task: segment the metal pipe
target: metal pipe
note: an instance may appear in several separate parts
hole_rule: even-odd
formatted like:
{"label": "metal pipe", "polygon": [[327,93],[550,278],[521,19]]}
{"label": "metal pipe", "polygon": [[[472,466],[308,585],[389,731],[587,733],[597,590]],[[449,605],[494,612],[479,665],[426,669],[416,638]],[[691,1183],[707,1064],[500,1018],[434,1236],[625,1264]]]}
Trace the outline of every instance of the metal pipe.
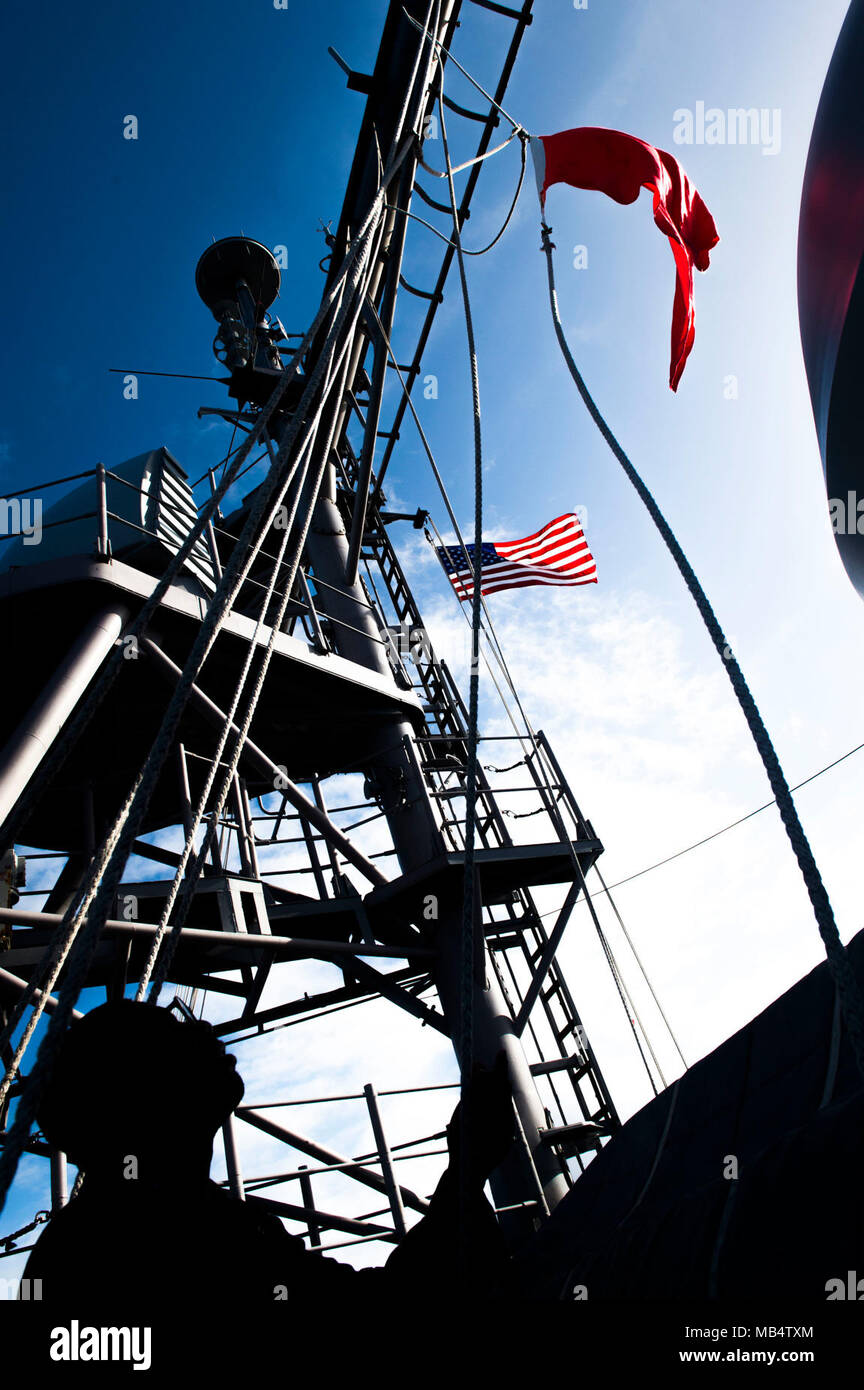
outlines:
{"label": "metal pipe", "polygon": [[52,1215],[67,1204],[68,1198],[67,1169],[67,1160],[64,1152],[54,1149],[50,1155],[51,1207]]}
{"label": "metal pipe", "polygon": [[[371,956],[399,959],[423,959],[434,960],[436,952],[426,947],[408,945],[395,947],[363,942],[325,941],[320,940],[242,932],[229,932],[183,927],[180,940],[217,944],[239,945],[253,950],[290,949],[315,957],[327,958],[332,955]],[[7,922],[24,926],[52,928],[61,924],[64,920],[61,914],[6,908],[0,910],[0,923]],[[110,934],[152,936],[158,929],[156,925],[109,919],[104,923],[104,930]],[[16,981],[18,977],[10,976],[10,982]]]}
{"label": "metal pipe", "polygon": [[[0,983],[9,985],[17,991],[22,992],[29,988],[28,982],[15,974],[4,969],[0,968]],[[52,1013],[58,1005],[58,1001],[54,995],[49,995],[45,1002],[45,1010]],[[37,989],[34,993],[34,1001],[39,1001],[42,997],[42,991]],[[80,1019],[84,1015],[79,1011],[73,1009],[73,1017]],[[57,920],[63,920],[59,914]]]}
{"label": "metal pipe", "polygon": [[[321,864],[318,855],[315,836],[311,832],[308,822],[300,816],[300,823],[318,893],[321,900],[325,901],[328,897],[328,893]],[[277,839],[279,820],[273,828],[273,841]],[[313,789],[317,788],[317,778],[313,782]],[[280,816],[285,806],[283,801]]]}
{"label": "metal pipe", "polygon": [[321,1240],[321,1229],[312,1214],[315,1210],[315,1206],[311,1180],[305,1165],[301,1165],[301,1170],[299,1179],[304,1207],[308,1210],[309,1214],[307,1225],[308,1234],[311,1246],[320,1248]]}
{"label": "metal pipe", "polygon": [[233,1196],[241,1201],[245,1201],[245,1192],[242,1174],[236,1147],[235,1136],[233,1124],[233,1115],[229,1115],[222,1126],[223,1143],[230,1190]]}
{"label": "metal pipe", "polygon": [[221,581],[222,575],[222,568],[218,548],[215,531],[211,518],[207,524],[207,534],[211,559],[213,564],[215,578],[217,584]]}
{"label": "metal pipe", "polygon": [[[286,1143],[321,1162],[348,1165],[352,1161],[340,1154],[259,1114],[253,1108],[241,1107],[236,1111],[237,1116],[265,1133]],[[360,1183],[386,1195],[386,1184],[383,1177],[359,1167],[347,1174]],[[428,1208],[428,1202],[406,1187],[400,1187],[401,1201],[416,1211],[425,1212]]]}
{"label": "metal pipe", "polygon": [[260,870],[252,820],[251,808],[245,782],[235,773],[235,780],[246,840],[250,864],[253,878],[260,879]]}
{"label": "metal pipe", "polygon": [[308,609],[313,628],[316,643],[322,653],[328,650],[327,644],[309,586],[306,574],[301,564],[298,570],[298,576]]}
{"label": "metal pipe", "polygon": [[[286,798],[326,839],[337,847],[342,855],[370,881],[379,886],[388,881],[378,868],[360,852],[335,824],[310,801],[288,777],[283,770],[247,737],[243,751],[273,781],[274,789],[283,792]],[[227,715],[194,683],[189,695],[209,717],[221,727],[227,722]],[[183,672],[152,639],[145,637],[142,641],[143,648],[175,678],[179,678]],[[232,734],[239,734],[239,727],[232,722],[229,727]]]}
{"label": "metal pipe", "polygon": [[[485,953],[486,979],[478,979],[474,1003],[476,1061],[491,1069],[499,1050],[506,1052],[512,1091],[531,1156],[530,1163],[518,1146],[491,1179],[497,1205],[509,1205],[536,1193],[535,1166],[550,1210],[567,1194],[568,1187],[552,1152],[540,1141],[548,1121],[491,958]],[[373,771],[378,763],[390,780],[396,772],[401,779],[402,797],[385,811],[403,874],[422,868],[442,852],[442,837],[427,790],[411,725],[395,716],[392,724],[381,729],[380,754],[371,754],[368,766]],[[339,654],[377,671],[389,670],[370,612],[358,584],[345,584],[348,543],[341,515],[331,499],[321,497],[307,544],[315,573],[334,588],[326,590],[327,608],[352,619],[357,630],[334,629]],[[438,955],[432,972],[451,1039],[458,1040],[462,1008],[461,941],[461,911],[442,910],[438,924]],[[514,1228],[520,1225],[518,1212],[505,1219]]]}
{"label": "metal pipe", "polygon": [[527,990],[518,1013],[515,1026],[517,1034],[521,1035],[551,967],[580,890],[580,885],[575,883],[570,887],[561,908],[553,930],[542,951],[541,956],[535,967],[531,982]]}
{"label": "metal pipe", "polygon": [[250,851],[250,836],[241,799],[238,775],[235,770],[231,780],[230,796],[234,806],[237,836],[237,845],[241,868],[244,877],[251,878],[258,878],[257,867],[253,861],[253,855]]}
{"label": "metal pipe", "polygon": [[[364,1235],[364,1239],[396,1241],[395,1232],[388,1228],[379,1226],[367,1221],[358,1220],[315,1209],[315,1216],[326,1229],[349,1232],[374,1233]],[[271,1198],[256,1196],[256,1203],[277,1214],[292,1220],[308,1222],[310,1214],[306,1208]],[[351,1245],[356,1242],[344,1242]]]}
{"label": "metal pipe", "polygon": [[111,550],[108,532],[108,518],[106,472],[104,464],[99,462],[96,469],[98,506],[98,535],[96,547],[96,551],[100,558],[109,561],[111,557]]}
{"label": "metal pipe", "polygon": [[0,754],[0,822],[6,821],[31,778],[120,636],[129,615],[124,605],[116,604],[95,615],[88,623]]}
{"label": "metal pipe", "polygon": [[404,1212],[390,1152],[383,1126],[374,1085],[368,1082],[363,1088],[368,1108],[384,1180],[396,1231],[401,1239],[406,1233]]}
{"label": "metal pipe", "polygon": [[[182,807],[181,814],[186,838],[190,834],[192,822],[192,802],[185,745],[181,742],[177,744],[178,758],[178,767],[182,799]],[[178,855],[176,862],[180,863]]]}

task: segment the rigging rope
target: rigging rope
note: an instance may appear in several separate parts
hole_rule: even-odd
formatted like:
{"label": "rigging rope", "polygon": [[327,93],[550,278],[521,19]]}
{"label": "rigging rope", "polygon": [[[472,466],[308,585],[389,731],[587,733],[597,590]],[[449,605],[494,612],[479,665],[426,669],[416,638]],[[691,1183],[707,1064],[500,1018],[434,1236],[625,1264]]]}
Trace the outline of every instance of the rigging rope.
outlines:
{"label": "rigging rope", "polygon": [[[94,862],[86,885],[64,918],[53,953],[54,963],[51,987],[81,930],[58,1002],[22,1096],[0,1162],[0,1196],[4,1201],[32,1123],[41,1092],[53,1067],[53,1061],[69,1019],[71,1009],[83,984],[127,857],[196,676],[272,524],[290,480],[284,469],[304,420],[304,411],[299,408],[283,439],[272,475],[262,486],[203,621],[185,669],[170,702],[146,767],[138,778]],[[305,385],[304,398],[310,401],[342,335],[350,313],[365,297],[371,246],[379,246],[386,188],[413,146],[413,134],[394,154],[338,280],[349,292],[328,333],[329,352],[324,352]],[[37,1004],[0,1092],[5,1092],[42,1011]],[[267,418],[288,381],[288,368],[263,413]],[[326,316],[334,297],[329,293],[322,308]],[[250,449],[260,429],[256,427],[248,438]],[[84,926],[86,910],[92,901],[93,906]],[[242,446],[234,461],[234,468],[244,451]],[[218,500],[218,491],[210,501],[214,508]]]}
{"label": "rigging rope", "polygon": [[[238,733],[233,755],[227,764],[220,764],[256,652],[259,635],[265,626],[269,608],[291,534],[323,412],[335,372],[340,369],[330,363],[322,391],[321,402],[289,474],[289,485],[293,484],[293,502],[291,514],[284,526],[278,554],[274,557],[270,580],[260,608],[254,635],[248,644],[244,666],[223,723],[218,743],[210,758],[204,784],[186,834],[185,845],[154,936],[149,956],[139,981],[138,1000],[143,998],[168,928],[168,922],[185,874],[182,897],[171,928],[171,936],[151,991],[150,1003],[157,1001],[192,901],[192,897],[206,857],[207,840],[193,856],[195,836],[207,810],[209,797],[220,765],[225,766],[222,786],[210,814],[214,824],[218,823],[245,743],[245,738],[259,698],[263,677],[260,671],[249,702],[242,732]],[[261,671],[266,674],[275,641],[296,577],[296,566],[283,583],[283,596],[277,619],[270,624],[270,638]],[[348,360],[346,346],[341,365],[343,382]]]}
{"label": "rigging rope", "polygon": [[[578,873],[582,888],[581,902],[588,904],[594,927],[614,980],[626,1016],[652,1088],[656,1094],[653,1076],[637,1034],[635,1024],[638,1024],[661,1078],[666,1082],[648,1035],[625,984],[616,959],[606,938],[596,913],[588,900],[599,895],[588,892],[582,868],[554,802],[551,802],[535,811],[520,814],[506,809],[502,814],[509,819],[521,819],[538,814],[543,810],[549,815],[561,838],[568,846],[570,856]],[[540,749],[534,732],[521,705],[501,648],[491,623],[491,618],[484,603],[484,608],[494,641],[493,654],[513,692],[532,745],[532,751],[542,767],[543,763],[540,757]],[[518,738],[522,739],[504,694],[495,676],[485,652],[483,658],[491,679],[505,711]],[[643,964],[625,930],[625,935],[638,967],[655,1001],[657,997]],[[664,1012],[658,1003],[659,1012],[680,1054],[680,1049]],[[429,521],[440,545],[444,544],[431,516]],[[557,916],[560,909],[556,909],[552,912],[536,914],[541,920],[549,916]],[[620,915],[609,892],[609,900],[620,922]],[[467,559],[467,552],[457,526],[457,534]],[[460,602],[460,607],[464,614],[464,607]],[[446,499],[449,510],[449,500],[444,493]]]}
{"label": "rigging rope", "polygon": [[[281,473],[301,427],[303,412],[299,410],[284,439],[270,477],[262,486],[202,622],[183,675],[164,714],[160,730],[144,768],[138,776],[91,866],[86,880],[68,908],[52,942],[30,984],[8,1026],[3,1041],[11,1037],[26,1004],[32,1000],[39,974],[47,974],[48,981],[32,1012],[0,1088],[0,1100],[4,1097],[45,1007],[45,1002],[78,938],[89,904],[94,903],[59,998],[71,991],[71,982],[83,980],[124,866],[187,699],[195,679],[267,535],[290,480]],[[375,227],[371,223],[351,279],[357,283],[363,278]],[[57,1007],[40,1048],[39,1057],[50,1040],[59,1039],[68,1020],[61,1024],[65,1011]],[[27,1096],[42,1087],[38,1058],[15,1118],[28,1110]],[[315,393],[328,360],[325,353],[308,382],[303,398]],[[349,308],[347,304],[338,311],[327,340],[336,342]],[[0,1196],[5,1190],[2,1185],[13,1146],[11,1137],[0,1160]],[[259,523],[274,492],[276,497],[266,524],[259,530]],[[93,691],[93,707],[104,691]]]}
{"label": "rigging rope", "polygon": [[[288,363],[268,402],[193,525],[133,622],[127,628],[123,637],[136,639],[144,634],[165,593],[215,513],[220,502],[272,416],[287,386],[299,368],[303,355],[335,304],[340,300],[361,253],[368,252],[367,237],[374,225],[375,199],[341,269],[292,360]],[[86,885],[80,891],[45,950],[0,1037],[0,1046],[8,1045],[28,1007],[36,1004],[0,1088],[0,1101],[5,1096],[44,1009],[44,996],[51,991],[81,926]],[[31,810],[87,726],[125,663],[125,647],[117,647],[21,795],[0,833],[14,843]],[[102,849],[111,857],[123,823],[142,784],[139,775]],[[312,398],[317,387],[315,375],[307,381],[296,417],[302,419],[304,404]],[[394,157],[391,175],[399,168],[412,147],[409,138]],[[239,555],[247,536],[248,526],[238,539],[234,555]],[[5,1190],[2,1186],[4,1169],[0,1160],[0,1199]],[[37,990],[50,980],[41,998]],[[255,558],[253,552],[241,583]],[[222,591],[222,583],[208,611]]]}
{"label": "rigging rope", "polygon": [[[259,612],[255,630],[248,644],[243,669],[235,685],[235,690],[222,727],[216,749],[208,760],[206,776],[187,830],[184,845],[139,982],[136,999],[143,1000],[167,931],[173,908],[185,876],[181,901],[171,925],[171,941],[175,947],[191,905],[192,896],[206,858],[207,840],[194,853],[195,837],[208,808],[208,802],[220,765],[227,768],[222,782],[230,785],[246,739],[238,735],[234,756],[227,765],[220,763],[257,649],[259,636],[263,629],[296,512],[297,500],[308,470],[308,455],[316,437],[318,419],[292,469],[291,481],[295,481],[295,475],[303,458],[303,471],[296,478],[294,512],[284,530],[279,550]],[[163,951],[158,980],[154,984],[149,1003],[156,1003],[174,948]],[[210,811],[213,824],[218,824],[227,794],[227,786]],[[282,613],[293,584],[286,584]],[[272,646],[274,634],[272,629],[268,653]]]}
{"label": "rigging rope", "polygon": [[[594,870],[598,876],[624,936],[647,984],[655,1004],[685,1068],[688,1064],[674,1032],[644,967],[617,906],[606,884],[601,871],[595,861]],[[586,890],[585,897],[589,896]]]}
{"label": "rigging rope", "polygon": [[[150,755],[91,866],[89,877],[68,910],[49,950],[53,964],[52,985],[71,950],[72,956],[64,985],[18,1107],[0,1162],[0,1197],[3,1203],[28,1136],[37,1106],[76,998],[82,987],[119,879],[194,681],[260,550],[295,471],[296,463],[285,473],[288,460],[325,366],[330,367],[337,344],[343,342],[338,364],[348,366],[350,337],[368,292],[383,233],[382,213],[387,189],[415,144],[434,54],[429,56],[422,79],[417,83],[424,46],[420,44],[393,138],[388,166],[335,281],[326,294],[315,321],[280,378],[269,401],[190,532],[130,631],[144,629],[176,572],[217,509],[218,503],[264,428],[308,347],[336,301],[349,290],[346,303],[337,309],[317,366],[306,382],[303,395],[291,425],[284,436],[270,476],[262,486],[211,601]],[[69,733],[82,730],[119,670],[116,651],[86,703],[83,720],[71,723]],[[0,1091],[5,1094],[44,1006],[44,995],[34,1011]],[[47,951],[20,1005],[32,1002],[36,981],[50,966]],[[441,12],[440,0],[429,0],[424,35],[434,10],[436,32]],[[72,744],[67,735],[66,746],[51,763],[51,775]],[[413,129],[403,140],[402,133],[413,102]],[[20,804],[13,809],[19,824],[26,818]],[[245,736],[245,729],[238,734],[237,758]],[[354,318],[346,334],[345,327],[350,310]],[[40,791],[48,779],[43,766]],[[328,396],[325,389],[317,419]],[[9,1022],[11,1036],[18,1019]],[[274,492],[277,497],[265,519]],[[321,475],[328,459],[324,452]]]}
{"label": "rigging rope", "polygon": [[[374,220],[377,203],[373,201],[333,284],[328,290],[314,319],[249,433],[236,452],[232,466],[224,472],[215,490],[203,505],[196,520],[136,617],[123,633],[126,638],[141,636],[147,629],[164,596],[198,541],[202,538],[222,499],[277,408],[285,391],[298,372],[305,356],[341,293],[365,244],[365,238]],[[0,844],[11,845],[16,841],[31,812],[84,730],[121,670],[126,667],[124,652],[118,647],[103,668],[79,708],[65,726],[0,829]],[[391,177],[398,171],[414,144],[412,136],[404,141],[394,158]],[[300,415],[315,395],[308,380],[297,408]]]}
{"label": "rigging rope", "polygon": [[810,898],[831,971],[840,996],[843,1014],[859,1073],[864,1079],[864,1001],[835,921],[831,904],[799,817],[775,749],[745,679],[703,589],[657,503],[597,407],[574,360],[562,327],[555,283],[551,228],[542,220],[542,249],[546,256],[550,304],[557,339],[570,374],[591,417],[651,516],[696,604],[714,646],[723,661],[766,772]]}
{"label": "rigging rope", "polygon": [[[484,248],[476,249],[462,248],[463,254],[478,257],[485,255],[495,247],[507,230],[515,212],[524,182],[527,162],[527,136],[523,132],[520,136],[521,146],[521,164],[519,178],[514,196],[504,222],[497,234]],[[388,210],[401,214],[420,224],[432,232],[449,247],[455,248],[455,242],[444,234],[432,224],[418,215],[396,206],[387,204]]]}
{"label": "rigging rope", "polygon": [[[190,856],[195,831],[203,816],[218,764],[225,746],[252,662],[258,631],[265,621],[284,553],[294,529],[303,483],[299,478],[295,486],[291,514],[284,528],[283,538],[269,588],[262,605],[256,636],[250,644],[246,664],[220,738],[187,840],[187,849],[177,871],[139,988],[139,998],[143,998],[151,972],[154,976],[149,1001],[155,1005],[165,980],[191,906],[196,885],[204,866],[205,846],[194,857],[186,875],[181,901],[158,967],[154,969],[186,862]],[[232,755],[227,764],[212,813],[216,820],[220,817],[230,791],[260,697],[296,578],[313,513],[314,501],[307,507],[305,522],[295,542],[277,613],[270,621],[270,637],[247,706],[244,721],[237,735]],[[329,457],[338,418],[338,410],[333,411],[312,495],[317,498]],[[350,363],[346,344],[345,359],[332,368],[321,395],[326,401],[333,381],[339,375],[337,400],[341,399]],[[320,423],[319,410],[303,448],[307,456],[304,478],[308,470]],[[355,325],[362,308],[362,300],[358,299]]]}
{"label": "rigging rope", "polygon": [[443,66],[438,58],[441,76],[438,100],[453,222],[453,232],[463,300],[472,389],[474,451],[474,513],[475,545],[468,725],[468,763],[466,781],[464,871],[462,926],[460,1067],[462,1086],[462,1097],[459,1189],[460,1199],[460,1250],[463,1279],[467,1279],[470,1254],[468,1232],[470,1155],[472,1136],[467,1096],[473,1068],[474,1038],[475,942],[478,928],[482,928],[482,907],[477,912],[475,860],[475,836],[479,707],[479,678],[480,580],[482,557],[483,494],[482,475],[482,440],[478,364],[469,293],[459,225],[458,208],[450,160],[443,100]]}
{"label": "rigging rope", "polygon": [[[471,84],[508,122],[517,131],[524,129],[521,124],[513,119],[499,102],[494,99],[471,75],[459,62],[445,45],[435,38],[431,38],[431,41],[436,47],[466,78]],[[415,28],[420,29],[420,24],[403,8],[403,13],[409,21]],[[439,67],[443,68],[439,58]]]}
{"label": "rigging rope", "polygon": [[[543,765],[536,736],[524,710],[510,672],[488,608],[479,586],[475,584],[475,593],[479,593],[485,619],[484,630],[490,640],[493,655],[510,690],[527,732],[521,733],[484,650],[483,659],[506,714],[526,755],[534,754]],[[416,427],[428,461],[467,565],[471,568],[471,561],[463,535],[438,465],[388,337],[374,308],[374,316]],[[622,1002],[629,1024],[632,1029],[632,1002],[625,998]],[[553,822],[564,840],[569,844],[569,837],[553,815]],[[444,543],[431,516],[428,521],[442,547]],[[640,1048],[640,1054],[653,1086],[650,1068]],[[468,622],[469,618],[461,602],[460,609]],[[644,969],[637,957],[638,968],[644,973]],[[571,857],[576,857],[571,846]]]}
{"label": "rigging rope", "polygon": [[[591,895],[596,897],[609,892],[613,889],[627,884],[699,848],[749,820],[764,811],[778,805],[775,798],[698,841],[614,883]],[[860,744],[789,789],[794,792],[804,787],[864,748],[864,744]],[[554,914],[547,913],[541,915],[549,916]]]}
{"label": "rigging rope", "polygon": [[450,167],[443,171],[438,171],[425,162],[421,154],[417,154],[418,162],[427,173],[439,179],[447,179],[452,175],[463,171],[472,166],[482,162],[506,148],[516,136],[527,138],[527,133],[518,128],[513,130],[508,138],[497,146],[458,165]]}

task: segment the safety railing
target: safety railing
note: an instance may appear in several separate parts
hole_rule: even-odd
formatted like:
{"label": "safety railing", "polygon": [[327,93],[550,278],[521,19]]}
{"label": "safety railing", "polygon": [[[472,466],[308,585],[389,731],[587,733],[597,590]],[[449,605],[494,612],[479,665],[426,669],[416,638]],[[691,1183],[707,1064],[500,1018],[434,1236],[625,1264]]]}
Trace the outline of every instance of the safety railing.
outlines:
{"label": "safety railing", "polygon": [[[0,530],[0,542],[19,540],[37,545],[43,531],[77,527],[79,532],[72,537],[68,554],[92,553],[108,561],[148,539],[176,552],[185,537],[194,512],[172,514],[168,508],[159,508],[159,530],[124,514],[117,497],[131,492],[140,500],[142,517],[154,494],[100,463],[95,468],[26,486],[0,498],[0,509],[5,506],[7,526]],[[326,604],[316,603],[316,594],[337,589],[300,567],[283,628],[287,635],[296,635],[298,622],[310,647],[320,653],[335,652],[334,626],[369,636],[387,652],[391,644],[375,606],[368,600],[365,606],[372,615],[377,633],[371,634],[326,611]],[[35,529],[28,525],[9,526],[16,509],[20,519],[22,499],[31,497],[41,502],[41,494],[60,486],[92,480],[92,486],[71,513],[46,520],[39,507],[38,539],[31,540]],[[232,532],[211,519],[207,523],[199,546],[193,552],[195,574],[212,592],[221,576],[223,567],[237,538]],[[271,585],[257,574],[247,575],[236,611],[256,613],[255,594],[264,594]],[[278,557],[262,549],[258,556],[263,565],[278,563]],[[275,601],[286,595],[278,579],[271,592]],[[0,569],[5,559],[0,549]],[[215,483],[210,470],[211,487]]]}
{"label": "safety railing", "polygon": [[[271,1210],[306,1227],[305,1234],[312,1249],[327,1252],[372,1242],[394,1243],[401,1239],[407,1229],[406,1206],[421,1214],[429,1198],[420,1197],[397,1178],[396,1164],[448,1156],[445,1128],[416,1138],[391,1145],[386,1136],[378,1099],[438,1091],[459,1090],[458,1081],[378,1090],[368,1082],[361,1092],[298,1098],[240,1107],[236,1117],[317,1161],[313,1165],[300,1164],[284,1171],[261,1173],[251,1177],[241,1174],[232,1129],[224,1135],[227,1175],[222,1185],[238,1196],[257,1195],[285,1184],[298,1184],[300,1203],[271,1200]],[[376,1147],[348,1159],[330,1149],[268,1118],[264,1113],[298,1107],[362,1102],[366,1107]],[[356,1215],[330,1212],[316,1202],[312,1181],[339,1175],[348,1177],[385,1195],[388,1205]],[[544,1202],[538,1179],[538,1197],[513,1205],[495,1208],[497,1214],[521,1208],[543,1208]],[[347,1234],[350,1238],[326,1243],[321,1239],[327,1230]],[[392,1224],[382,1227],[374,1224],[381,1217],[389,1218]],[[516,1141],[525,1144],[523,1134]]]}

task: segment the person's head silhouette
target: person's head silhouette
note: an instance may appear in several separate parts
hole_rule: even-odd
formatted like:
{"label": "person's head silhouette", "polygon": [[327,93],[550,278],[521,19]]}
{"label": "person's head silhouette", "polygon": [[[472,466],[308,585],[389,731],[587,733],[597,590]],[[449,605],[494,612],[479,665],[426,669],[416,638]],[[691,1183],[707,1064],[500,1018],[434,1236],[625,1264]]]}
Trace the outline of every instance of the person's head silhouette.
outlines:
{"label": "person's head silhouette", "polygon": [[231,1057],[209,1024],[202,1021],[182,1022],[166,1009],[121,999],[95,1009],[70,1025],[39,1107],[37,1120],[45,1137],[90,1177],[115,1177],[131,1155],[140,1166],[140,1178],[156,1178],[165,1167],[207,1176],[214,1135],[242,1099],[244,1088]]}

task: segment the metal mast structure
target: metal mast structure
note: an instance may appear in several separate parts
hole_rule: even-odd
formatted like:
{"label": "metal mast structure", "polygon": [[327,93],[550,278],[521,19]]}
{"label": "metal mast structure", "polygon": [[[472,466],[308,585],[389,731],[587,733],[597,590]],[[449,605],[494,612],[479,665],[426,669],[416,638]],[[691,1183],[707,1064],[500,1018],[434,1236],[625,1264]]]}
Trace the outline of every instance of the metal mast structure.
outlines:
{"label": "metal mast structure", "polygon": [[[200,506],[181,467],[164,448],[80,476],[46,517],[52,539],[37,557],[18,546],[0,580],[0,605],[19,634],[18,728],[0,758],[0,813],[5,833],[0,994],[9,1084],[0,1111],[3,1146],[12,1144],[11,1117],[33,1074],[18,1043],[21,1027],[44,1008],[70,1011],[80,988],[98,985],[116,998],[138,980],[140,997],[170,981],[186,1008],[202,990],[236,1001],[235,1015],[218,1026],[226,1040],[262,1034],[278,1024],[382,998],[458,1044],[461,1023],[460,960],[468,741],[466,707],[446,664],[435,656],[393,544],[382,482],[395,448],[454,253],[447,244],[435,283],[421,289],[405,282],[402,261],[412,199],[449,214],[418,179],[418,160],[442,78],[436,41],[450,47],[463,6],[455,0],[393,0],[372,75],[348,71],[348,86],[366,94],[366,109],[317,318],[298,347],[266,313],[278,292],[279,271],[269,250],[242,236],[217,242],[200,259],[196,284],[218,323],[216,351],[228,370],[230,405],[200,412],[223,415],[239,440]],[[477,954],[473,1002],[476,1057],[488,1065],[502,1046],[507,1052],[520,1138],[491,1185],[504,1227],[518,1240],[552,1209],[619,1121],[555,953],[601,845],[543,735],[515,733],[505,741],[518,785],[497,788],[478,764],[476,863],[484,949]],[[373,1090],[366,1090],[378,1151],[364,1162],[349,1161],[255,1109],[240,1110],[243,1121],[386,1195],[393,1226],[316,1209],[309,1174],[296,1173],[298,1202],[270,1201],[272,1209],[306,1226],[315,1245],[326,1230],[393,1241],[404,1229],[404,1207],[423,1211],[425,1201],[396,1181]],[[469,109],[442,98],[464,129],[479,129],[478,156],[489,149],[508,80],[532,10],[473,0],[511,29],[494,101]],[[387,428],[382,417],[399,286],[426,305],[414,353],[398,370],[406,386]],[[42,911],[27,912],[17,898],[25,865],[36,857],[58,868]],[[310,995],[292,989],[292,962],[329,961],[342,971],[342,986]],[[259,456],[269,460],[265,479],[227,516],[218,503]],[[329,787],[348,774],[363,774],[358,801],[334,804]],[[482,164],[473,164],[458,209],[464,225]],[[232,1187],[243,1193],[230,1129],[225,1149]],[[63,1160],[52,1156],[53,1202],[63,1201]],[[536,890],[555,895],[557,912],[540,914]],[[372,825],[386,848],[364,850],[364,827]],[[513,839],[514,815],[531,827],[530,843]],[[141,879],[141,858],[174,877]],[[147,838],[175,826],[177,849]],[[26,1138],[27,1152],[49,1153],[38,1134]]]}

